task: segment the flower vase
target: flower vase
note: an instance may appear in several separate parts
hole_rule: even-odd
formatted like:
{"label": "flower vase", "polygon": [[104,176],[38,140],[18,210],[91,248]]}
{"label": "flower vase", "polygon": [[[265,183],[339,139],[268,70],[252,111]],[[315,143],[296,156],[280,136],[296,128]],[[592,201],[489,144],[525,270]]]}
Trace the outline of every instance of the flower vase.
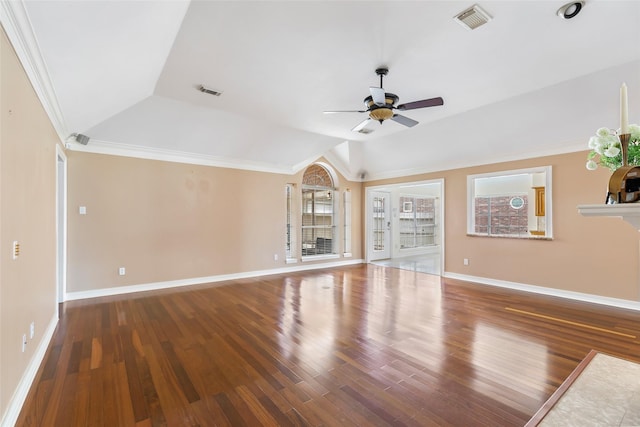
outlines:
{"label": "flower vase", "polygon": [[628,150],[630,134],[619,135],[621,147],[622,166],[615,170],[609,181],[607,196],[605,204],[623,203],[630,203],[640,200],[640,166],[629,166],[628,161]]}
{"label": "flower vase", "polygon": [[621,147],[622,166],[628,166],[628,155],[629,147],[630,135],[628,132],[627,134],[623,134],[619,135],[619,136]]}

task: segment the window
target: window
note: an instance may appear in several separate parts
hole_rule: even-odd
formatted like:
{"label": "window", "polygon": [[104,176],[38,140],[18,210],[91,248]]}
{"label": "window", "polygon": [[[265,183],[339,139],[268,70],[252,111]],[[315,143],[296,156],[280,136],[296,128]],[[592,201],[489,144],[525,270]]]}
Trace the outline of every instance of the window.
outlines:
{"label": "window", "polygon": [[335,190],[332,177],[324,166],[319,164],[313,164],[304,172],[302,187],[302,256],[336,254],[335,241]]}
{"label": "window", "polygon": [[436,245],[435,235],[436,225],[435,217],[436,207],[436,199],[432,197],[401,195],[399,201],[402,211],[399,215],[400,231],[400,249],[415,248]]}
{"label": "window", "polygon": [[468,219],[467,234],[474,235],[526,238],[552,238],[551,217],[551,166],[537,168],[498,172],[494,173],[468,176]]}
{"label": "window", "polygon": [[474,232],[478,234],[512,236],[526,236],[528,232],[527,194],[510,194],[508,195],[481,196],[475,198],[475,228]]}
{"label": "window", "polygon": [[344,217],[343,221],[344,227],[343,234],[344,242],[343,241],[344,246],[343,250],[344,252],[344,256],[351,256],[351,216],[352,212],[351,207],[351,193],[348,188],[344,193],[344,198],[343,202],[344,210]]}
{"label": "window", "polygon": [[294,184],[286,184],[285,190],[286,200],[286,234],[285,255],[287,262],[291,262],[295,256],[294,252],[295,244],[295,225],[293,221],[294,216],[293,211],[294,189]]}

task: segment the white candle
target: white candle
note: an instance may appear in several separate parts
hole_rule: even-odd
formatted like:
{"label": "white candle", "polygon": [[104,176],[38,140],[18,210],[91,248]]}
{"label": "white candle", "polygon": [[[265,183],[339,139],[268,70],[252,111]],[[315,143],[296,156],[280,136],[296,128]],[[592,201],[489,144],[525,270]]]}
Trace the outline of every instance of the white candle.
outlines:
{"label": "white candle", "polygon": [[620,89],[620,129],[621,134],[629,134],[628,112],[627,91],[627,87],[625,83],[623,83]]}

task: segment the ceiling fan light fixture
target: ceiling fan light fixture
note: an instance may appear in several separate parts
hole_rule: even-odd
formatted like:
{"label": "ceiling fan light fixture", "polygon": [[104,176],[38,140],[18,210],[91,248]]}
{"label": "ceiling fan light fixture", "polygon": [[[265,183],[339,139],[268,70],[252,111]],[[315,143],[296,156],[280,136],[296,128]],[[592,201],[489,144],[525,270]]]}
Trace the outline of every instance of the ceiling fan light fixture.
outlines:
{"label": "ceiling fan light fixture", "polygon": [[393,111],[390,109],[385,107],[381,107],[370,111],[369,116],[371,119],[382,122],[383,121],[389,119],[394,116],[393,115]]}
{"label": "ceiling fan light fixture", "polygon": [[373,120],[377,121],[381,124],[385,121],[389,119],[407,127],[412,127],[420,123],[410,118],[394,113],[394,109],[403,111],[444,105],[444,100],[440,97],[427,99],[411,102],[396,106],[396,104],[399,100],[398,96],[392,93],[385,92],[383,86],[383,78],[388,72],[388,68],[384,67],[376,68],[376,73],[380,78],[380,87],[369,87],[370,95],[363,99],[365,110],[333,111],[325,111],[325,113],[336,113],[340,112],[345,113],[349,112],[354,113],[368,113],[369,117],[350,130],[365,134],[373,131],[369,129],[365,130],[368,123]]}
{"label": "ceiling fan light fixture", "polygon": [[489,22],[492,18],[487,12],[482,9],[476,4],[460,13],[454,17],[454,20],[469,30],[473,30]]}

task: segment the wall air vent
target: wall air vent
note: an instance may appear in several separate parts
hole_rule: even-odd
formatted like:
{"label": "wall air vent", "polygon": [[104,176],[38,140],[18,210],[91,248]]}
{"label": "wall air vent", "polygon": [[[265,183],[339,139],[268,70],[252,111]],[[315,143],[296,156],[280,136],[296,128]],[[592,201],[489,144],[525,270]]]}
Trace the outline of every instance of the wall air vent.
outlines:
{"label": "wall air vent", "polygon": [[485,24],[493,18],[486,12],[477,5],[475,5],[470,8],[465,10],[454,17],[454,20],[459,23],[466,28],[470,30],[476,29],[480,26]]}
{"label": "wall air vent", "polygon": [[216,96],[219,96],[223,93],[206,87],[202,85],[201,84],[198,88],[201,92]]}

